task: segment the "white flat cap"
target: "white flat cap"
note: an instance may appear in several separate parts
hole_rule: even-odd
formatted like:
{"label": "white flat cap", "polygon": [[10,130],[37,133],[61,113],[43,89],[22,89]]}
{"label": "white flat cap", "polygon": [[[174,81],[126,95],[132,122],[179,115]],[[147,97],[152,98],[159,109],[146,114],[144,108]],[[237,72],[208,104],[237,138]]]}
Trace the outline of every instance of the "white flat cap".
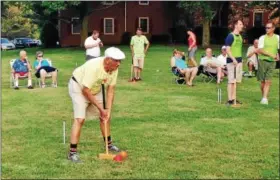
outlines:
{"label": "white flat cap", "polygon": [[221,50],[222,48],[222,50],[227,48],[225,47],[227,46],[222,46]]}
{"label": "white flat cap", "polygon": [[107,48],[105,51],[105,57],[109,57],[114,59],[117,60],[121,60],[125,59],[125,55],[119,48],[113,47],[109,47],[111,48]]}

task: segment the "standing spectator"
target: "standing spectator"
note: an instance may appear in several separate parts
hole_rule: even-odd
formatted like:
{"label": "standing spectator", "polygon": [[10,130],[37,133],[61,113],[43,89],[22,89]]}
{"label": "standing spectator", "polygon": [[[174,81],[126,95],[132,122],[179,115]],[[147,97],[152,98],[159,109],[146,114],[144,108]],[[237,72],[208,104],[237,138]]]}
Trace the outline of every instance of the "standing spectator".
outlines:
{"label": "standing spectator", "polygon": [[[139,81],[142,80],[141,77],[141,72],[143,71],[144,63],[144,59],[148,49],[150,45],[149,41],[147,40],[146,36],[142,35],[142,29],[140,28],[138,28],[136,32],[136,35],[131,38],[130,46],[132,54],[133,59],[134,73],[134,79],[135,81]],[[146,43],[146,48],[145,46]]]}
{"label": "standing spectator", "polygon": [[191,64],[192,64],[197,67],[197,64],[195,58],[195,54],[197,50],[197,46],[196,35],[191,30],[187,30],[187,33],[189,37],[188,38],[188,58]]}
{"label": "standing spectator", "polygon": [[19,83],[18,81],[19,77],[23,76],[27,76],[28,78],[28,89],[33,89],[32,82],[31,67],[30,63],[27,59],[27,55],[26,51],[22,50],[21,49],[19,56],[20,54],[20,59],[16,59],[12,67],[12,72],[14,75],[15,80],[14,81],[14,89],[17,90],[19,89]]}
{"label": "standing spectator", "polygon": [[240,20],[235,20],[233,26],[234,24],[234,28],[233,32],[228,35],[226,39],[225,44],[227,48],[227,52],[228,56],[227,61],[228,81],[228,88],[227,86],[228,92],[228,105],[232,105],[236,102],[238,104],[242,104],[241,102],[236,99],[236,90],[237,88],[236,83],[241,83],[242,79],[242,53],[243,39],[240,33],[242,33],[241,32],[243,28],[243,22]]}
{"label": "standing spectator", "polygon": [[93,30],[92,36],[88,37],[85,41],[84,45],[86,49],[86,61],[87,61],[94,58],[99,57],[100,57],[101,53],[100,51],[100,47],[103,47],[103,44],[99,37],[99,32],[97,30]]}
{"label": "standing spectator", "polygon": [[255,39],[253,45],[248,48],[247,55],[248,60],[247,63],[249,72],[248,76],[251,77],[252,77],[252,72],[253,70],[257,70],[258,68],[258,62],[256,52],[257,52],[258,44],[258,39]]}
{"label": "standing spectator", "polygon": [[41,78],[41,87],[44,88],[45,88],[45,79],[48,74],[51,74],[52,80],[52,87],[57,87],[57,69],[53,67],[50,66],[49,62],[45,59],[43,59],[43,52],[39,51],[37,51],[36,54],[36,60],[35,60],[33,65],[36,70],[35,76],[38,78]]}
{"label": "standing spectator", "polygon": [[266,35],[261,36],[259,40],[258,47],[259,48],[257,51],[259,55],[259,65],[257,74],[257,78],[260,82],[261,80],[261,85],[262,99],[260,103],[263,104],[268,104],[268,94],[270,89],[273,70],[273,68],[274,70],[276,65],[276,61],[279,61],[279,55],[277,51],[280,49],[280,44],[279,35],[275,34],[274,33],[275,29],[275,25],[273,23],[269,22],[270,23],[267,23],[265,28],[266,30]]}

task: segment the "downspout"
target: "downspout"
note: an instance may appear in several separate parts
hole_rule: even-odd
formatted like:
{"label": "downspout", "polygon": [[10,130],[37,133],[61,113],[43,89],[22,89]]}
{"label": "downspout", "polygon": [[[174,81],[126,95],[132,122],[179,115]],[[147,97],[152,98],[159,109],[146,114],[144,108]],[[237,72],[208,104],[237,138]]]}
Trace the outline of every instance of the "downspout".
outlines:
{"label": "downspout", "polygon": [[[62,11],[58,10],[58,29],[57,27],[58,31],[58,42],[60,45],[61,37],[61,22],[60,18],[61,12]],[[58,44],[57,43],[57,45],[58,45]]]}
{"label": "downspout", "polygon": [[125,2],[125,13],[124,11],[125,15],[125,20],[124,18],[125,22],[125,33],[127,30],[127,11],[126,7],[127,9],[126,4],[126,0]]}

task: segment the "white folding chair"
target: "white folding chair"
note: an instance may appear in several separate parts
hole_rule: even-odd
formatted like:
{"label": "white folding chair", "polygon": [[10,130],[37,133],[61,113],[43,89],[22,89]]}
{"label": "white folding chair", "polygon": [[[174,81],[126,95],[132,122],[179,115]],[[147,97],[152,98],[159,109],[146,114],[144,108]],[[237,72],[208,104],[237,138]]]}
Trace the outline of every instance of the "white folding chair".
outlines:
{"label": "white folding chair", "polygon": [[[12,59],[10,62],[11,73],[10,76],[10,88],[13,88],[14,86],[15,77],[13,71],[12,72],[13,68],[13,65],[16,60],[17,59]],[[25,80],[26,81],[28,79],[28,75],[27,74],[24,76],[19,76],[19,78],[17,79],[21,80]],[[23,85],[21,86],[19,82],[18,88],[19,87],[23,87]],[[24,83],[26,83],[27,86],[27,82]]]}
{"label": "white folding chair", "polygon": [[[50,79],[52,78],[52,74],[51,73],[47,73],[46,78],[45,76],[45,80]],[[41,79],[39,78],[35,79],[37,80],[37,83],[40,88],[41,86]],[[52,61],[50,59],[46,59],[51,67],[52,67]],[[47,87],[47,84],[44,85]],[[57,81],[57,85],[58,87],[58,83]],[[57,75],[58,77],[58,72]],[[50,84],[49,86],[51,86]]]}

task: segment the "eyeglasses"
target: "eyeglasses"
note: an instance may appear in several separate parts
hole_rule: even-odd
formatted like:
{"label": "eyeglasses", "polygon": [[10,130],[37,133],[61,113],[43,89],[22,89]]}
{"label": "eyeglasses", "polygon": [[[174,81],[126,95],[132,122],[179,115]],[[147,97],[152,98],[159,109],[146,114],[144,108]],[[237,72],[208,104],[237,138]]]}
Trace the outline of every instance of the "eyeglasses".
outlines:
{"label": "eyeglasses", "polygon": [[40,56],[36,56],[39,57],[43,57],[43,55],[38,55]]}
{"label": "eyeglasses", "polygon": [[271,29],[273,27],[265,27],[265,29]]}

